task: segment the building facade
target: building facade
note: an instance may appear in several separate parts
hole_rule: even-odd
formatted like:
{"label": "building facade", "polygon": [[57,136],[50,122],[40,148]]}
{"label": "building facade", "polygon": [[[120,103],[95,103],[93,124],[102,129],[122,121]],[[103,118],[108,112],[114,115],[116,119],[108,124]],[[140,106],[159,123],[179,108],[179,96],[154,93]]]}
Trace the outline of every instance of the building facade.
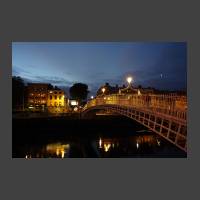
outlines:
{"label": "building facade", "polygon": [[57,89],[52,88],[50,84],[40,83],[28,83],[27,88],[27,105],[29,109],[29,110],[36,111],[47,111],[53,113],[63,113],[68,111],[68,107],[67,100],[68,99],[65,94],[64,91],[57,88]]}
{"label": "building facade", "polygon": [[28,83],[27,90],[27,96],[28,100],[27,101],[28,106],[31,110],[31,108],[35,109],[39,109],[43,108],[43,109],[47,106],[47,102],[48,88],[49,84],[41,83]]}
{"label": "building facade", "polygon": [[61,113],[66,112],[68,111],[67,100],[67,96],[66,98],[65,94],[63,90],[58,90],[52,89],[54,90],[50,90],[48,91],[47,100],[47,107],[49,112],[56,113]]}

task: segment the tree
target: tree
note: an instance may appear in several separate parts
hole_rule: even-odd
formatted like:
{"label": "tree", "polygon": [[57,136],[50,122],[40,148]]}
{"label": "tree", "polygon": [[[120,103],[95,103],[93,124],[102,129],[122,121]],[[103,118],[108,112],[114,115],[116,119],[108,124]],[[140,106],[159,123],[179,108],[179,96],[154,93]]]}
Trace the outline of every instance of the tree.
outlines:
{"label": "tree", "polygon": [[53,90],[54,89],[53,85],[49,84],[48,83],[48,88],[49,90]]}
{"label": "tree", "polygon": [[24,82],[22,78],[18,76],[19,77],[14,76],[13,78],[12,76],[12,105],[13,109],[15,109],[22,108],[24,103],[24,95],[25,89]]}
{"label": "tree", "polygon": [[71,87],[70,88],[69,90],[71,98],[72,98],[78,101],[79,102],[79,106],[81,102],[87,99],[87,96],[89,92],[88,89],[88,85],[81,83],[77,83],[75,84]]}
{"label": "tree", "polygon": [[57,90],[62,90],[56,86],[55,87],[54,89]]}

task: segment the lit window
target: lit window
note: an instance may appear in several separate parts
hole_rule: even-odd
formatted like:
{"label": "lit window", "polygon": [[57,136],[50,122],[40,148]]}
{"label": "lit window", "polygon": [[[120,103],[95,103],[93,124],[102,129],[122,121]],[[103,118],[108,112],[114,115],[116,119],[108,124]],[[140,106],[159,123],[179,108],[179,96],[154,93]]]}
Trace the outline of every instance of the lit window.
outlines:
{"label": "lit window", "polygon": [[61,96],[59,96],[59,99],[61,99]]}

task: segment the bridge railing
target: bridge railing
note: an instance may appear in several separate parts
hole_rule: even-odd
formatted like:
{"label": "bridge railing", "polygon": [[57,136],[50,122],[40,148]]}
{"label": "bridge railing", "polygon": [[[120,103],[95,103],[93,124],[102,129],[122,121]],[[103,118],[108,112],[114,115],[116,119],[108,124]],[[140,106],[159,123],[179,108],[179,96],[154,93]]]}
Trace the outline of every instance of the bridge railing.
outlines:
{"label": "bridge railing", "polygon": [[187,100],[186,96],[170,95],[132,95],[126,94],[128,95],[121,94],[123,95],[116,94],[112,94],[114,95],[110,95],[100,96],[92,100],[87,103],[83,110],[87,109],[87,108],[100,105],[118,105],[132,107],[139,108],[152,111],[158,113],[166,114],[166,115],[175,117],[179,119],[186,120],[187,118]]}

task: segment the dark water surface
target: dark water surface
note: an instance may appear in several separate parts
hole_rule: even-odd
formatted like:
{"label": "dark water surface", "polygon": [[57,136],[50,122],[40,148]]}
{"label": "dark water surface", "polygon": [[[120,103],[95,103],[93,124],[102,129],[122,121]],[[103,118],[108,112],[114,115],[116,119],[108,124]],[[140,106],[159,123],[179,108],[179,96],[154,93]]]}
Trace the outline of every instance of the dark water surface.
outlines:
{"label": "dark water surface", "polygon": [[102,158],[111,157],[115,158],[128,157],[134,157],[138,158],[143,157],[187,157],[186,153],[176,147],[158,135],[146,129],[146,128],[130,119],[123,117],[114,116],[112,117],[99,117],[91,120],[83,120],[64,118],[40,119],[13,119],[13,140],[12,157],[15,158],[80,158]]}

